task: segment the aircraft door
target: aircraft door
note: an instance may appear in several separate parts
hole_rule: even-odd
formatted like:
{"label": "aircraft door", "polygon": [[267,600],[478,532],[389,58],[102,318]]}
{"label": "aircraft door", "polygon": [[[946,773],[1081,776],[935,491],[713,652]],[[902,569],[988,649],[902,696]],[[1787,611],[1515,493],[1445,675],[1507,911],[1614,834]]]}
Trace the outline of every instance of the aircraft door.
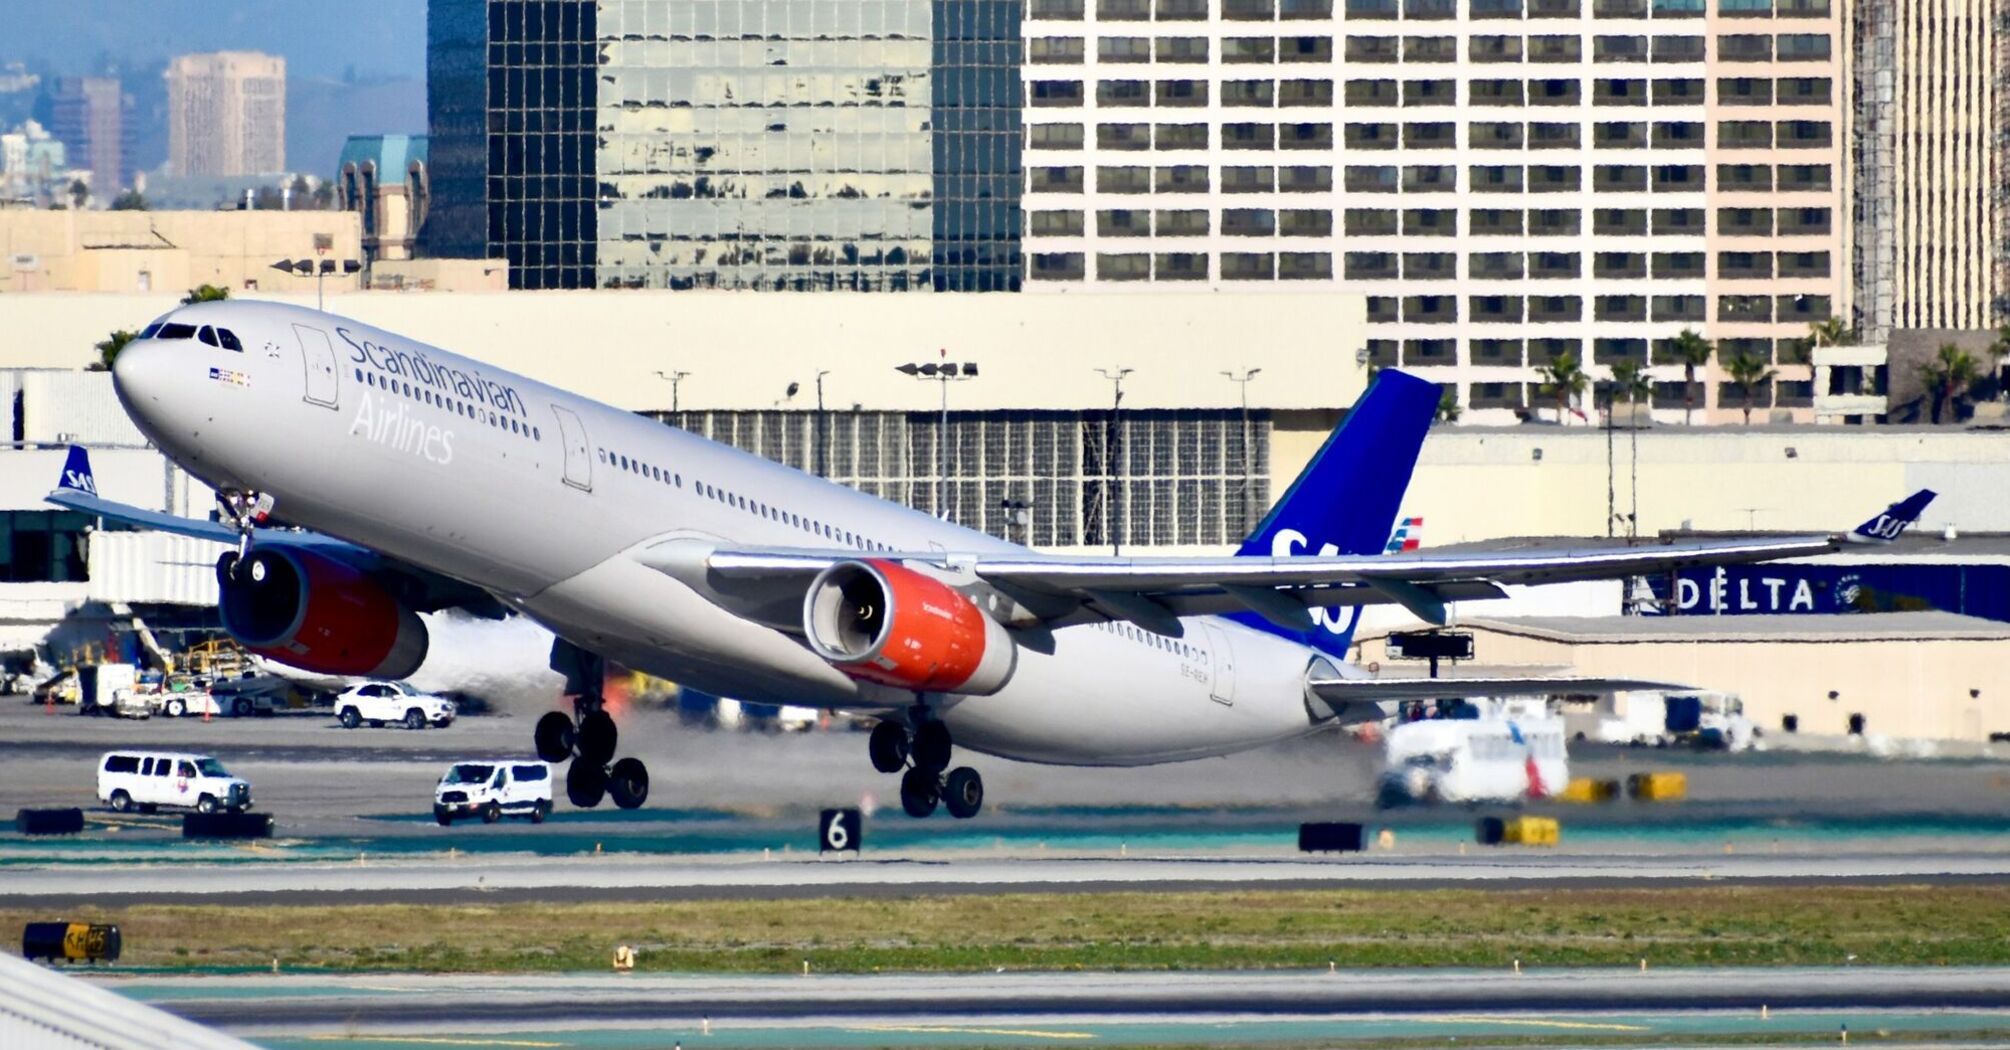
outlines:
{"label": "aircraft door", "polygon": [[333,409],[338,406],[338,374],[334,349],[327,333],[317,328],[296,324],[294,328],[301,350],[305,372],[304,401]]}
{"label": "aircraft door", "polygon": [[591,491],[591,464],[593,459],[582,421],[576,413],[565,407],[553,404],[553,409],[558,421],[564,453],[564,482],[583,491]]}
{"label": "aircraft door", "polygon": [[1232,705],[1235,683],[1235,658],[1230,634],[1211,620],[1204,619],[1200,621],[1207,639],[1211,666],[1210,691],[1212,700],[1225,705]]}

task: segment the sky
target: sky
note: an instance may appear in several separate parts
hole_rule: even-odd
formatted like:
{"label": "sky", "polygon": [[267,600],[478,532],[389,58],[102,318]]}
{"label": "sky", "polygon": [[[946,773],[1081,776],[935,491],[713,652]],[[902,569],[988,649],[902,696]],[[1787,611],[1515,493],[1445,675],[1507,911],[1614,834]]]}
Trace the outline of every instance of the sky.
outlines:
{"label": "sky", "polygon": [[345,0],[335,3],[294,0],[0,0],[0,61],[22,61],[58,73],[97,72],[104,57],[141,66],[183,53],[220,50],[258,50],[285,56],[291,77],[339,79],[352,69],[360,79],[425,77],[425,0]]}

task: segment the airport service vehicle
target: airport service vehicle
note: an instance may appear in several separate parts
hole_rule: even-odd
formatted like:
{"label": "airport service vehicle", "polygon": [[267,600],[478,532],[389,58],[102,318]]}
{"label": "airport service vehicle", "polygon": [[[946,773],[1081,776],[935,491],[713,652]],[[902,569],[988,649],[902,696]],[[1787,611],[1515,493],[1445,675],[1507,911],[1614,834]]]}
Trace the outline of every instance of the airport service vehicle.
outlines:
{"label": "airport service vehicle", "polygon": [[[79,694],[79,714],[116,714],[125,716],[136,707],[129,700],[121,706],[121,699],[132,697],[138,684],[138,667],[122,662],[79,666],[76,670]],[[137,706],[152,711],[143,702]]]}
{"label": "airport service vehicle", "polygon": [[61,671],[40,682],[30,693],[30,703],[45,705],[58,704],[68,705],[80,703],[82,694],[77,669],[71,668]]}
{"label": "airport service vehicle", "polygon": [[[548,712],[533,733],[539,758],[566,762],[567,796],[578,806],[644,804],[649,772],[633,755],[616,760],[619,733],[600,690],[608,661],[741,701],[869,712],[881,719],[866,748],[876,769],[898,775],[907,812],[975,815],[984,800],[981,775],[953,764],[954,749],[1045,763],[1123,767],[1228,754],[1342,724],[1382,720],[1388,702],[1438,696],[1442,683],[1370,677],[1347,661],[1362,606],[1393,603],[1436,625],[1454,600],[1502,597],[1504,585],[1637,576],[1696,565],[1814,555],[1834,549],[1830,534],[1534,551],[1383,553],[1440,394],[1430,381],[1384,369],[1275,506],[1232,555],[1192,557],[1053,555],[1030,550],[362,322],[279,303],[224,301],[181,306],[148,326],[117,357],[114,388],[139,429],[171,459],[219,493],[220,521],[189,520],[100,497],[84,449],[74,448],[51,502],[118,521],[232,544],[218,565],[222,625],[249,652],[319,673],[400,680],[420,665],[429,643],[420,613],[452,608],[483,616],[528,615],[557,635],[549,663],[566,674],[574,713]],[[1653,687],[1655,683],[1508,675],[1463,686],[1485,695]]]}
{"label": "airport service vehicle", "polygon": [[433,811],[436,821],[443,826],[450,825],[456,817],[477,816],[485,823],[494,823],[504,816],[522,816],[541,824],[552,810],[552,778],[549,766],[542,762],[472,761],[455,763],[436,785]]}
{"label": "airport service vehicle", "polygon": [[105,753],[98,764],[97,797],[116,811],[126,812],[136,808],[148,811],[160,806],[187,807],[206,814],[223,809],[237,812],[252,807],[251,786],[241,778],[232,776],[216,758],[199,754],[130,750]]}
{"label": "airport service vehicle", "polygon": [[377,727],[390,723],[401,724],[409,729],[423,729],[430,725],[443,728],[451,724],[457,712],[453,701],[419,692],[403,682],[379,681],[353,686],[339,694],[333,702],[337,719],[344,728],[353,729],[364,723]]}
{"label": "airport service vehicle", "polygon": [[1399,721],[1385,736],[1385,766],[1378,782],[1377,803],[1381,806],[1442,803],[1518,803],[1526,799],[1546,797],[1569,783],[1563,719],[1542,699],[1478,699],[1440,703],[1431,716]]}

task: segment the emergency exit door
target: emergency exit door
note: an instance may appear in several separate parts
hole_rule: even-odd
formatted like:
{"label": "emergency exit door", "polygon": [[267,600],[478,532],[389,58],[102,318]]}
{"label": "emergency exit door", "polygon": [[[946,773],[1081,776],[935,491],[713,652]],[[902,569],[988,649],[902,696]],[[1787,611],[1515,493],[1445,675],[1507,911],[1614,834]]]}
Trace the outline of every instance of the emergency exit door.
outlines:
{"label": "emergency exit door", "polygon": [[304,401],[333,409],[338,406],[338,376],[334,349],[327,333],[317,328],[297,324],[293,326],[301,351],[304,370]]}
{"label": "emergency exit door", "polygon": [[591,491],[591,466],[593,459],[587,436],[580,418],[575,412],[563,406],[553,405],[553,410],[558,421],[564,454],[564,482],[583,491]]}

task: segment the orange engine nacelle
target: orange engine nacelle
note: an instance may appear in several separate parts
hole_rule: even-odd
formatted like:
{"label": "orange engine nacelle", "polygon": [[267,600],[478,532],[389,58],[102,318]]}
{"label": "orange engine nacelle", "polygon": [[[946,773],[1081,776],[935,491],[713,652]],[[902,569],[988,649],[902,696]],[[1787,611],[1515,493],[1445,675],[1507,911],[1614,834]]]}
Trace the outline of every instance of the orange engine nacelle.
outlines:
{"label": "orange engine nacelle", "polygon": [[933,578],[892,562],[877,559],[834,563],[812,581],[805,600],[805,633],[812,649],[842,671],[858,679],[910,690],[984,695],[997,692],[1009,680],[1016,665],[1016,644],[1003,627],[956,590]]}
{"label": "orange engine nacelle", "polygon": [[221,620],[228,633],[252,652],[309,671],[332,675],[403,679],[417,669],[426,655],[430,637],[420,618],[375,581],[349,565],[303,549],[274,547],[253,551],[241,566],[236,552],[225,553],[217,565]]}

